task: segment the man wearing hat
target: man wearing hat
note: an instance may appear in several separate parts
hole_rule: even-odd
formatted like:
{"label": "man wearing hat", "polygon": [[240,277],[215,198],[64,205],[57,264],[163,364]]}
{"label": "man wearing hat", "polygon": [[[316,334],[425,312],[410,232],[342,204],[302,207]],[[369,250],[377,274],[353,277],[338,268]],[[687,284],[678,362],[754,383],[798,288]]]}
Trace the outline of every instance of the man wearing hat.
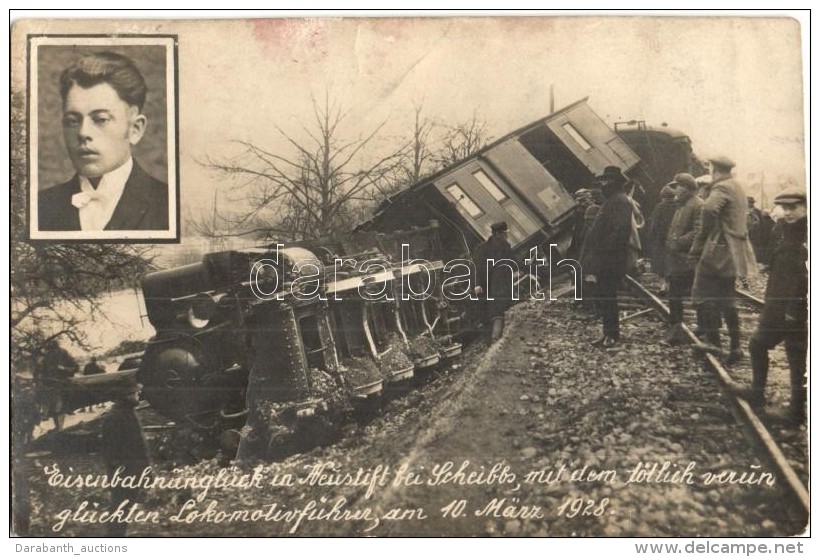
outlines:
{"label": "man wearing hat", "polygon": [[683,299],[691,294],[692,285],[694,280],[696,260],[689,255],[694,238],[698,233],[703,202],[696,194],[698,186],[694,177],[686,173],[679,173],[674,176],[673,182],[676,186],[676,199],[677,207],[665,240],[668,257],[668,293],[670,312],[671,335],[669,340],[672,345],[681,343],[685,338],[681,327],[683,320]]}
{"label": "man wearing hat", "polygon": [[517,268],[514,253],[507,239],[508,226],[506,222],[500,221],[491,225],[491,236],[476,249],[473,260],[476,271],[476,282],[475,293],[483,298],[483,323],[492,325],[492,331],[491,336],[493,341],[500,339],[503,332],[504,322],[504,313],[511,304],[515,277],[512,269]]}
{"label": "man wearing hat", "polygon": [[700,229],[694,239],[690,254],[698,258],[692,292],[692,296],[698,318],[698,325],[709,344],[698,344],[697,347],[712,352],[721,352],[720,327],[722,314],[726,322],[730,339],[730,350],[723,363],[730,366],[744,356],[740,346],[740,321],[734,299],[734,290],[737,277],[747,277],[755,272],[756,264],[748,237],[746,215],[746,196],[741,185],[732,176],[733,161],[724,156],[710,158],[712,183],[702,209]]}
{"label": "man wearing hat", "polygon": [[780,343],[784,343],[790,370],[791,388],[791,398],[788,413],[782,417],[795,424],[801,424],[806,418],[806,355],[808,344],[807,322],[808,318],[807,297],[808,284],[807,213],[806,196],[804,192],[796,190],[787,190],[777,195],[774,201],[783,211],[781,235],[776,239],[771,255],[769,277],[766,290],[764,307],[757,328],[749,342],[749,351],[752,368],[752,389],[746,393],[752,405],[762,407],[765,402],[765,390],[769,366],[768,351]]}
{"label": "man wearing hat", "polygon": [[596,296],[603,326],[603,336],[592,344],[607,347],[615,346],[620,338],[617,291],[628,269],[629,246],[632,229],[633,206],[625,192],[627,180],[618,167],[608,165],[599,179],[605,200],[593,225],[586,245],[582,265],[586,281],[595,283]]}

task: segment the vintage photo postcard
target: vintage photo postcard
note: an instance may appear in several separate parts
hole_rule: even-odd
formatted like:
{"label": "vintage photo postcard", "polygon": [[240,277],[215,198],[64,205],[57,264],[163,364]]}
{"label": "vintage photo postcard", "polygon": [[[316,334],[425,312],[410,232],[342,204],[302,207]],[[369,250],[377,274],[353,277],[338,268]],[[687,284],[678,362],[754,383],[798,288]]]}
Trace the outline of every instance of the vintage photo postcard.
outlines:
{"label": "vintage photo postcard", "polygon": [[[10,291],[11,531],[18,551],[92,552],[80,538],[517,538],[616,542],[626,554],[736,552],[800,553],[809,532],[808,225],[806,17],[737,13],[713,15],[403,15],[210,19],[23,19],[11,25],[11,258]],[[104,540],[107,552],[129,550],[122,540]]]}

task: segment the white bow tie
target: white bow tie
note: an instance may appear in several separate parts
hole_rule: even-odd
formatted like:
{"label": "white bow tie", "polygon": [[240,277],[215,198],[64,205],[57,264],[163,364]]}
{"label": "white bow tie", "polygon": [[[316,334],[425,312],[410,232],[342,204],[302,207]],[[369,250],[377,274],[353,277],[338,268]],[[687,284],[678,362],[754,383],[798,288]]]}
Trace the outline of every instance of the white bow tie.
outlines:
{"label": "white bow tie", "polygon": [[82,192],[74,194],[71,199],[71,204],[80,210],[92,201],[96,201],[103,202],[107,197],[98,191],[94,191],[92,192]]}

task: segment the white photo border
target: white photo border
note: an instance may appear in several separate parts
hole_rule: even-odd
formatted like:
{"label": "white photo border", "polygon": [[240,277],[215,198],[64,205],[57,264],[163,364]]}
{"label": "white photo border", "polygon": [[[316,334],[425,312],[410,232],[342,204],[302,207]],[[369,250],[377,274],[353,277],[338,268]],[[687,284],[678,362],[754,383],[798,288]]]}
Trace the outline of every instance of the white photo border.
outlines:
{"label": "white photo border", "polygon": [[[180,186],[178,142],[179,138],[178,44],[178,36],[173,34],[105,35],[31,35],[27,35],[27,119],[28,239],[34,241],[68,242],[141,243],[178,243],[180,239]],[[166,123],[167,177],[169,191],[168,218],[169,226],[167,230],[113,230],[91,231],[41,231],[38,226],[38,200],[39,178],[38,158],[39,154],[38,119],[38,49],[43,46],[161,46],[165,48]]]}

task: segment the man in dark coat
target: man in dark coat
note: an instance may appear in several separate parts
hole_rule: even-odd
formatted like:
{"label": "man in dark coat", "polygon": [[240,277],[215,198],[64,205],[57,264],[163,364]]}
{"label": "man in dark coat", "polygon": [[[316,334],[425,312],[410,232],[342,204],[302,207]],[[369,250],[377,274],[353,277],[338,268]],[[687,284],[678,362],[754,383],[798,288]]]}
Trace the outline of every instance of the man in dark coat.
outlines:
{"label": "man in dark coat", "polygon": [[646,238],[648,251],[651,259],[652,268],[655,274],[665,280],[668,273],[666,242],[668,230],[677,209],[677,205],[675,201],[677,184],[673,181],[662,188],[661,193],[661,202],[656,206],[651,215]]}
{"label": "man in dark coat", "polygon": [[143,77],[132,60],[117,53],[101,52],[85,56],[64,71],[60,78],[63,115],[63,135],[68,154],[77,173],[67,182],[40,192],[38,196],[38,230],[45,231],[169,230],[169,192],[166,184],[148,175],[132,157],[131,149],[143,138],[148,120],[142,112],[147,90]]}
{"label": "man in dark coat", "polygon": [[732,176],[733,162],[725,156],[711,158],[712,184],[702,209],[700,231],[694,239],[690,254],[698,258],[692,292],[693,301],[698,315],[698,326],[709,344],[699,343],[696,347],[713,353],[722,353],[719,329],[722,315],[726,322],[730,339],[730,351],[726,356],[724,363],[730,366],[744,356],[740,346],[740,323],[735,301],[735,282],[738,277],[747,277],[756,270],[756,264],[748,238],[746,223],[746,197],[742,187]]}
{"label": "man in dark coat", "polygon": [[697,195],[697,183],[692,175],[685,173],[675,174],[677,208],[674,214],[665,242],[668,256],[668,295],[670,311],[670,324],[672,328],[670,339],[670,344],[678,344],[685,339],[681,327],[683,320],[683,300],[690,295],[695,273],[696,260],[689,255],[693,240],[699,231],[702,201]]}
{"label": "man in dark coat", "polygon": [[513,299],[513,285],[516,277],[512,269],[517,269],[514,253],[507,239],[508,224],[502,221],[492,224],[491,229],[492,235],[482,244],[476,250],[473,261],[476,269],[476,282],[475,293],[483,297],[484,324],[492,324],[492,340],[498,340],[503,332],[504,320],[504,313],[511,304]]}
{"label": "man in dark coat", "polygon": [[[113,407],[104,416],[101,431],[101,452],[105,462],[107,474],[111,476],[121,467],[121,476],[132,476],[139,478],[143,472],[151,463],[149,449],[138,417],[134,411],[139,401],[139,386],[124,379],[121,383],[112,388]],[[126,516],[129,509],[139,502],[143,490],[138,487],[125,487],[118,485],[111,488],[109,511],[115,513],[122,505]],[[107,535],[111,537],[121,537],[126,535],[128,523],[112,520],[107,525]]]}
{"label": "man in dark coat", "polygon": [[625,193],[627,180],[618,167],[608,166],[599,178],[605,200],[591,230],[582,264],[586,281],[594,283],[603,326],[603,336],[592,344],[607,347],[613,346],[620,340],[617,290],[627,272],[630,239],[632,228],[633,205]]}
{"label": "man in dark coat", "polygon": [[807,219],[806,196],[803,191],[787,190],[777,195],[774,204],[781,205],[784,214],[782,228],[771,255],[769,277],[766,290],[764,307],[757,328],[749,342],[749,351],[752,367],[752,388],[748,394],[750,403],[761,408],[765,402],[765,391],[769,366],[768,351],[780,343],[784,343],[790,370],[791,388],[791,397],[789,410],[785,418],[796,425],[802,423],[806,416],[806,383],[808,335],[808,312],[807,301],[808,279]]}

